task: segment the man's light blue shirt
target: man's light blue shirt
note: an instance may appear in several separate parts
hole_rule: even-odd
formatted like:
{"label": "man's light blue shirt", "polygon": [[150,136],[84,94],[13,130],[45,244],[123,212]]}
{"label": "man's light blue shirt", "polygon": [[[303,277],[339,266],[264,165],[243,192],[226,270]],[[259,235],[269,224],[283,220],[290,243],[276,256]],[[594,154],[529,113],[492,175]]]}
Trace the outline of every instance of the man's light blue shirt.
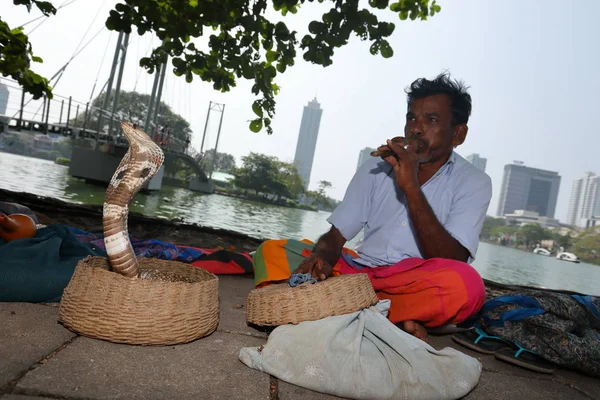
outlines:
{"label": "man's light blue shirt", "polygon": [[[358,170],[351,181],[342,202],[334,211],[327,220],[338,229],[346,240],[351,240],[364,228],[364,238],[356,249],[359,256],[355,261],[363,265],[373,267],[394,264],[403,259],[413,257],[423,258],[409,215],[405,195],[396,183],[393,168],[381,158],[374,157],[365,162]],[[492,185],[489,176],[474,166],[459,155],[453,152],[448,161],[434,176],[420,188],[438,219],[445,229],[470,252],[469,263],[473,262],[479,243],[479,237],[492,195]]]}

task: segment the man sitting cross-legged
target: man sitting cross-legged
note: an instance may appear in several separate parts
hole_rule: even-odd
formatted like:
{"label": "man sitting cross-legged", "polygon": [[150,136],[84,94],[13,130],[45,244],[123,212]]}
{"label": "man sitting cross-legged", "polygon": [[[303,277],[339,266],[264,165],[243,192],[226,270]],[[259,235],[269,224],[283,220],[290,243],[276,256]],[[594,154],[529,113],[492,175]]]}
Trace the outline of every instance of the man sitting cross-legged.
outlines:
{"label": "man sitting cross-legged", "polygon": [[[407,89],[408,99],[404,137],[397,137],[378,148],[376,156],[364,163],[355,174],[347,189],[344,199],[327,220],[332,226],[316,243],[276,240],[264,242],[254,255],[255,281],[257,287],[286,279],[293,273],[309,273],[320,281],[337,274],[367,273],[380,299],[391,299],[389,319],[420,339],[427,340],[426,326],[430,328],[460,323],[478,311],[485,301],[485,288],[479,273],[468,264],[473,261],[479,242],[479,236],[492,194],[491,180],[488,176],[454,152],[454,148],[462,144],[467,136],[467,124],[471,110],[471,98],[463,85],[443,74],[432,80],[418,79]],[[364,229],[364,237],[355,252],[342,246],[354,237]]]}

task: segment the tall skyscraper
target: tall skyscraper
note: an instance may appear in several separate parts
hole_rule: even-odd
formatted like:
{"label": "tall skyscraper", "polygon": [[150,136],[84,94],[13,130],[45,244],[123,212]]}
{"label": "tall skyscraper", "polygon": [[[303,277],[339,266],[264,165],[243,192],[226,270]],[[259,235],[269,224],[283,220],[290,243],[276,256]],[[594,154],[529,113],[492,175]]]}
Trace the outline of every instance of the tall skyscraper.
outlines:
{"label": "tall skyscraper", "polygon": [[358,160],[357,169],[368,159],[371,158],[370,153],[376,150],[377,149],[366,147],[364,149],[360,151]]}
{"label": "tall skyscraper", "polygon": [[298,169],[299,173],[303,180],[305,190],[307,190],[309,185],[315,150],[317,141],[321,118],[323,112],[316,98],[315,98],[304,107],[294,160],[294,163]]}
{"label": "tall skyscraper", "polygon": [[9,90],[7,86],[1,83],[0,84],[0,115],[6,115],[7,113],[7,109],[9,97]]}
{"label": "tall skyscraper", "polygon": [[466,156],[466,160],[470,162],[472,164],[477,168],[484,172],[486,168],[487,160],[486,158],[480,157],[480,155],[476,153]]}
{"label": "tall skyscraper", "polygon": [[573,183],[572,190],[567,217],[567,224],[586,228],[588,220],[600,215],[600,177],[591,172],[587,172],[584,177],[577,179]]}
{"label": "tall skyscraper", "polygon": [[521,162],[515,162],[504,167],[504,174],[500,194],[500,198],[498,206],[497,215],[502,216],[513,213],[516,210],[536,211],[541,216],[554,218],[561,178],[557,172],[550,171],[528,167]]}

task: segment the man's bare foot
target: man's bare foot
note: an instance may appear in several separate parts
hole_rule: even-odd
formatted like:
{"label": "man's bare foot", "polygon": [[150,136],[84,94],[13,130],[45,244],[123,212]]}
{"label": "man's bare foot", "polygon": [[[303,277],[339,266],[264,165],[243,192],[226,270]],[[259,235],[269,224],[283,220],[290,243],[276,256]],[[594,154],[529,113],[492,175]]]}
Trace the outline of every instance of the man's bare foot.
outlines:
{"label": "man's bare foot", "polygon": [[424,342],[428,342],[428,335],[426,330],[424,326],[414,321],[404,321],[402,325],[403,330],[412,335],[424,341]]}

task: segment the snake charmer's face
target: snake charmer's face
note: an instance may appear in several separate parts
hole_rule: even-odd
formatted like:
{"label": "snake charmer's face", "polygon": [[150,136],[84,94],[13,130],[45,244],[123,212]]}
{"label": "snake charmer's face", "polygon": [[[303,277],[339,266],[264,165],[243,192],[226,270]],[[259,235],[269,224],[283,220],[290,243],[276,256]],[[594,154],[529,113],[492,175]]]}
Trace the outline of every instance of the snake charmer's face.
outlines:
{"label": "snake charmer's face", "polygon": [[422,98],[415,99],[409,107],[406,115],[405,136],[411,145],[416,145],[420,163],[429,163],[447,159],[455,147],[464,142],[468,129],[466,124],[453,124],[451,97],[442,93]]}

